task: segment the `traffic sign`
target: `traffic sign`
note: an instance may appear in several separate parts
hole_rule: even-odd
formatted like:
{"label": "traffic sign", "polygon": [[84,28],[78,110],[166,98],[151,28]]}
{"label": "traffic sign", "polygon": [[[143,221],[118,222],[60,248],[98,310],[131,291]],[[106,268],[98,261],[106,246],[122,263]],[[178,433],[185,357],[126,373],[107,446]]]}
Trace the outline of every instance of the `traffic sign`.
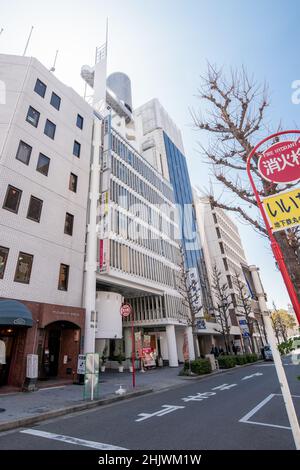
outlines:
{"label": "traffic sign", "polygon": [[258,171],[265,180],[275,183],[291,183],[300,179],[300,139],[296,141],[289,140],[278,142],[269,147],[260,157],[258,163]]}
{"label": "traffic sign", "polygon": [[267,197],[262,200],[264,208],[270,223],[272,232],[282,230],[300,225],[300,187],[291,191],[285,192],[281,192],[271,196]]}
{"label": "traffic sign", "polygon": [[120,309],[120,313],[122,317],[126,317],[130,316],[132,312],[132,308],[130,304],[122,304],[121,308]]}

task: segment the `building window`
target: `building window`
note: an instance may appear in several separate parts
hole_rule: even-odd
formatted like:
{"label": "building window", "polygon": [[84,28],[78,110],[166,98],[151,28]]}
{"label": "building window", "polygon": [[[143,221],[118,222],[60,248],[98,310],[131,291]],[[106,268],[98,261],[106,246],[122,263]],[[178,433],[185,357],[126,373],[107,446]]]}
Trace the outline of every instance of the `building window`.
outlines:
{"label": "building window", "polygon": [[56,129],[56,125],[54,123],[47,119],[45,124],[44,133],[46,135],[52,139],[54,139]]}
{"label": "building window", "polygon": [[224,257],[223,259],[223,263],[226,271],[227,269],[228,271],[228,264],[226,259]]}
{"label": "building window", "polygon": [[59,278],[58,285],[58,289],[60,290],[67,291],[68,289],[69,270],[69,266],[64,264],[60,264]]}
{"label": "building window", "polygon": [[215,213],[213,213],[213,219],[215,224],[219,223],[218,222],[217,217]]}
{"label": "building window", "polygon": [[50,103],[54,108],[58,110],[60,109],[61,99],[58,95],[53,92],[52,93]]}
{"label": "building window", "polygon": [[39,156],[36,169],[37,171],[46,176],[48,176],[49,167],[50,163],[50,158],[41,153],[40,152]]}
{"label": "building window", "polygon": [[81,145],[80,143],[75,140],[74,142],[73,149],[73,155],[74,155],[79,158],[80,157]]}
{"label": "building window", "polygon": [[222,242],[219,243],[220,249],[222,254],[225,254],[224,246]]}
{"label": "building window", "polygon": [[34,91],[38,94],[43,98],[44,98],[46,91],[46,86],[41,80],[37,79],[35,86]]}
{"label": "building window", "polygon": [[83,124],[84,120],[82,116],[78,114],[77,117],[76,123],[77,127],[81,129],[82,131],[83,127]]}
{"label": "building window", "polygon": [[231,277],[230,275],[227,275],[227,283],[229,288],[232,288],[233,286],[232,282]]}
{"label": "building window", "polygon": [[30,280],[31,273],[33,261],[33,255],[28,254],[21,252],[20,251],[19,255],[16,269],[14,281],[22,283],[29,284]]}
{"label": "building window", "polygon": [[16,159],[27,165],[29,164],[32,148],[31,146],[22,141],[20,141],[16,156]]}
{"label": "building window", "polygon": [[65,222],[64,233],[69,235],[72,236],[73,232],[74,217],[72,214],[68,213],[66,213]]}
{"label": "building window", "polygon": [[40,222],[41,213],[43,204],[43,201],[33,196],[31,196],[28,208],[27,217],[29,219],[33,221]]}
{"label": "building window", "polygon": [[17,214],[19,206],[21,198],[22,192],[22,191],[14,187],[9,185],[6,193],[5,200],[3,206],[3,208],[13,212]]}
{"label": "building window", "polygon": [[69,184],[69,190],[76,193],[77,191],[77,186],[78,178],[76,174],[70,173]]}
{"label": "building window", "polygon": [[6,266],[8,256],[9,252],[9,248],[1,247],[0,245],[0,279],[3,279]]}
{"label": "building window", "polygon": [[220,238],[221,238],[221,234],[219,228],[216,228],[217,237]]}
{"label": "building window", "polygon": [[27,116],[26,117],[26,121],[28,122],[35,127],[39,126],[38,125],[40,114],[39,112],[32,107],[30,106],[28,110]]}

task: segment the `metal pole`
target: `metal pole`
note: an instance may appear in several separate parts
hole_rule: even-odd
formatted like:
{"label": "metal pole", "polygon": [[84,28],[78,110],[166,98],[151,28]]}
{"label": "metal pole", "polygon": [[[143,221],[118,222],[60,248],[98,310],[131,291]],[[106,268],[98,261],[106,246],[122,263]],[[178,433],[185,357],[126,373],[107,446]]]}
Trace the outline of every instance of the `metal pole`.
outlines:
{"label": "metal pole", "polygon": [[291,130],[287,131],[283,131],[273,134],[266,138],[262,140],[254,147],[250,153],[247,158],[247,173],[255,196],[258,206],[263,218],[270,240],[273,253],[276,261],[277,261],[279,269],[281,273],[287,289],[299,324],[300,324],[300,306],[297,295],[285,263],[282,251],[278,243],[275,238],[270,225],[269,221],[267,217],[261,200],[253,178],[251,172],[251,161],[260,146],[264,143],[281,135],[295,133],[300,135],[300,130]]}
{"label": "metal pole", "polygon": [[131,322],[132,344],[132,383],[134,389],[135,387],[135,347],[134,328],[134,311],[132,307],[131,317],[132,323]]}
{"label": "metal pole", "polygon": [[32,32],[34,28],[32,25],[28,39],[26,43],[26,44],[23,55],[24,57],[27,51],[28,46],[31,38]]}
{"label": "metal pole", "polygon": [[268,341],[273,355],[274,363],[280,386],[285,406],[293,435],[296,450],[300,450],[300,430],[297,416],[295,410],[285,373],[277,346],[275,336],[266,302],[265,295],[258,272],[257,266],[249,266],[251,273],[260,308],[263,318]]}

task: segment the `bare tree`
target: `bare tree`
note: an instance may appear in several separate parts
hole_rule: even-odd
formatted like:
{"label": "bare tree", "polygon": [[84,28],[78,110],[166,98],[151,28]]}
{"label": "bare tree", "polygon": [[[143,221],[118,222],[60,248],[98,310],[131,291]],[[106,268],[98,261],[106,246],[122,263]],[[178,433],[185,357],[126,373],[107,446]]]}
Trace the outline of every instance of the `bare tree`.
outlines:
{"label": "bare tree", "polygon": [[251,345],[251,352],[253,353],[255,352],[255,348],[253,336],[254,332],[254,321],[256,321],[254,315],[252,311],[251,301],[251,297],[247,289],[238,272],[235,272],[233,279],[237,292],[237,307],[240,313],[245,319],[248,328]]}
{"label": "bare tree", "polygon": [[[239,71],[232,71],[228,79],[221,68],[220,70],[209,64],[206,75],[202,77],[198,97],[201,101],[201,108],[206,111],[204,116],[201,112],[191,111],[196,128],[208,134],[208,145],[200,145],[204,160],[210,164],[213,177],[223,185],[223,194],[217,196],[211,191],[209,195],[211,206],[217,207],[234,212],[263,236],[267,235],[265,227],[260,217],[257,218],[257,204],[246,174],[246,164],[247,156],[261,137],[269,134],[266,112],[269,103],[267,95],[267,87],[257,85],[253,78],[249,77],[244,68]],[[300,254],[299,231],[292,229],[276,232],[275,236],[282,249],[289,272],[300,301]],[[291,187],[291,184],[279,185],[268,182],[262,178],[257,170],[258,155],[255,155],[252,166],[252,173],[260,195],[266,196]]]}
{"label": "bare tree", "polygon": [[230,329],[231,325],[230,316],[230,308],[232,304],[231,295],[228,291],[228,283],[222,283],[221,274],[216,265],[214,265],[212,271],[212,288],[216,302],[216,319],[217,323],[221,326],[221,330],[224,341],[227,354],[231,354],[230,337]]}
{"label": "bare tree", "polygon": [[181,254],[180,265],[179,278],[177,282],[177,288],[182,297],[182,302],[185,309],[186,313],[182,314],[187,325],[192,327],[194,348],[196,354],[198,349],[197,334],[197,327],[196,323],[197,317],[201,312],[203,307],[202,302],[202,297],[201,288],[198,277],[194,277],[192,272],[186,268],[184,261],[184,253],[182,247],[180,247],[180,256]]}

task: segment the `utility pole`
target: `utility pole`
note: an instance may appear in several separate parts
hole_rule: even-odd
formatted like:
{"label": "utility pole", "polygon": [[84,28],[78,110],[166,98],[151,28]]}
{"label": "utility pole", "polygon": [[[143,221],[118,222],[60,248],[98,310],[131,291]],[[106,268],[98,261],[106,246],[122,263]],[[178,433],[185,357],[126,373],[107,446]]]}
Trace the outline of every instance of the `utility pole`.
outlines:
{"label": "utility pole", "polygon": [[253,265],[249,267],[253,281],[254,286],[263,318],[265,326],[268,341],[273,355],[274,363],[286,409],[292,432],[296,449],[296,450],[300,450],[300,430],[298,421],[286,376],[279,352],[276,343],[275,335],[273,329],[269,311],[266,302],[265,295],[259,275],[257,267]]}

